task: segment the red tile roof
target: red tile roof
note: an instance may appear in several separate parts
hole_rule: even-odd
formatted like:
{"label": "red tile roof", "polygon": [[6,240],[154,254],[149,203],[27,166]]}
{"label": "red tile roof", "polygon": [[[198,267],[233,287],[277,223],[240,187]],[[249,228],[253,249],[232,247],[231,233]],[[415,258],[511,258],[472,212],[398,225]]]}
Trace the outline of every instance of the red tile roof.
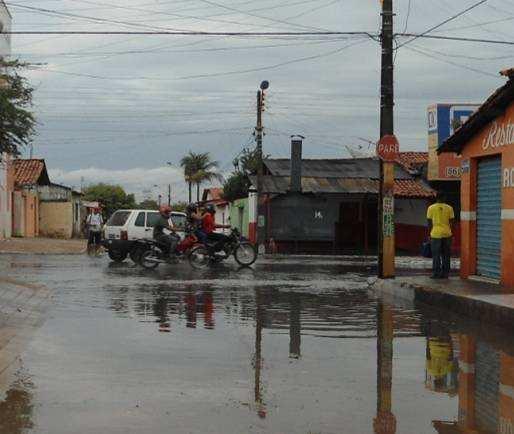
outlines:
{"label": "red tile roof", "polygon": [[205,190],[204,196],[207,197],[210,192],[211,198],[210,200],[218,200],[223,199],[223,188],[208,188],[210,189],[205,189]]}
{"label": "red tile roof", "polygon": [[428,152],[401,152],[398,157],[397,162],[406,170],[410,172],[419,170],[420,166],[422,166],[428,163],[429,156]]}
{"label": "red tile roof", "polygon": [[436,196],[436,191],[431,188],[427,185],[421,181],[412,179],[413,180],[400,180],[395,180],[394,191],[395,196],[399,197],[410,198],[432,198]]}
{"label": "red tile roof", "polygon": [[50,183],[44,159],[15,159],[13,163],[15,174],[15,184],[19,186],[34,185],[40,184],[45,185]]}

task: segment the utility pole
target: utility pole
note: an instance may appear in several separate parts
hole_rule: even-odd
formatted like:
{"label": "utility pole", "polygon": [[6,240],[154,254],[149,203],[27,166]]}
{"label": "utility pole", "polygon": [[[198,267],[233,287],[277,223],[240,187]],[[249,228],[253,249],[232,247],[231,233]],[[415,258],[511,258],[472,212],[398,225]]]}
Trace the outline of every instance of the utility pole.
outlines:
{"label": "utility pole", "polygon": [[[378,274],[380,278],[394,278],[395,272],[394,207],[394,155],[390,158],[383,158],[378,151],[380,157],[380,179],[378,209],[379,220],[378,258],[379,269]],[[381,34],[382,56],[381,85],[380,130],[380,140],[386,137],[394,138],[394,82],[393,21],[394,17],[393,8],[393,0],[382,0],[382,30]],[[393,146],[391,140],[385,146],[386,152],[390,151],[389,145]],[[396,141],[395,150],[399,149]],[[380,143],[377,148],[384,147]]]}
{"label": "utility pole", "polygon": [[262,147],[263,137],[263,130],[262,115],[264,107],[265,92],[269,87],[269,81],[263,81],[257,93],[257,122],[255,130],[256,146],[258,162],[257,179],[257,238],[256,238],[259,254],[265,254],[266,219],[265,216],[265,201],[263,193],[263,175],[264,171],[263,162],[263,151]]}
{"label": "utility pole", "polygon": [[171,184],[168,184],[168,206],[171,206]]}

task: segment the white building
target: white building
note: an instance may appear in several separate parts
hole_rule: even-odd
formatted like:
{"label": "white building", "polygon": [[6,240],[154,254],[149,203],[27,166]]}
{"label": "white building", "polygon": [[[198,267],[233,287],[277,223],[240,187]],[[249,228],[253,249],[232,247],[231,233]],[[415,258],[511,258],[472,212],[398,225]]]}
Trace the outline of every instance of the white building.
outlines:
{"label": "white building", "polygon": [[[0,155],[0,239],[10,237],[12,228],[12,189],[11,180],[13,179],[9,162],[9,157],[5,155]],[[3,32],[10,32],[11,28],[11,16],[3,0],[0,0],[0,56],[9,56],[11,52],[11,35]]]}

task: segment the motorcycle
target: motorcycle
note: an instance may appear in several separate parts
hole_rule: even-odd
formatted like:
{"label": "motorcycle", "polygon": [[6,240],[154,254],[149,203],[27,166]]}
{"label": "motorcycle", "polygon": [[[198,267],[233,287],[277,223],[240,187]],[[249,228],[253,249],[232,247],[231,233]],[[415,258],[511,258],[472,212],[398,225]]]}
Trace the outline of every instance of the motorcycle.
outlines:
{"label": "motorcycle", "polygon": [[217,263],[225,260],[233,255],[237,263],[242,266],[247,267],[251,266],[257,259],[257,251],[254,245],[242,238],[237,228],[233,228],[228,238],[220,249],[216,249],[218,242],[208,242],[205,244],[198,244],[192,248],[188,256],[188,260],[192,267],[199,269],[203,268],[212,263]]}
{"label": "motorcycle", "polygon": [[168,251],[167,247],[155,240],[139,240],[137,241],[139,251],[141,252],[138,259],[139,264],[146,269],[155,269],[160,264],[177,264],[182,258],[187,258],[191,250],[198,242],[197,238],[193,233],[188,232],[185,238],[178,245],[175,251],[171,255]]}

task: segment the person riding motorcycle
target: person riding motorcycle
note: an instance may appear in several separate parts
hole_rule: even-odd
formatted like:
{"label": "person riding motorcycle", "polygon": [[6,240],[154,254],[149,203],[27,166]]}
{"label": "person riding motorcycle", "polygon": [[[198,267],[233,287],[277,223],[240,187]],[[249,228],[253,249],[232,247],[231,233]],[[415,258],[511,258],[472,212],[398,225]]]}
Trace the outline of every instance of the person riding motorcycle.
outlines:
{"label": "person riding motorcycle", "polygon": [[[159,206],[159,212],[160,216],[158,221],[155,224],[153,230],[153,238],[160,244],[166,247],[170,255],[174,253],[179,242],[180,238],[176,233],[174,228],[170,224],[170,218],[172,210],[170,206],[166,205]],[[168,235],[164,233],[165,228],[172,233]]]}
{"label": "person riding motorcycle", "polygon": [[215,243],[214,247],[214,251],[218,251],[222,249],[225,243],[229,238],[224,234],[215,232],[215,229],[229,229],[232,227],[229,225],[220,225],[215,223],[215,214],[216,210],[213,204],[208,204],[205,208],[205,212],[202,217],[202,230],[206,235],[207,241]]}
{"label": "person riding motorcycle", "polygon": [[202,229],[202,215],[199,210],[197,205],[194,203],[190,203],[186,208],[187,222],[193,233],[201,243],[205,244],[207,240],[207,236]]}

